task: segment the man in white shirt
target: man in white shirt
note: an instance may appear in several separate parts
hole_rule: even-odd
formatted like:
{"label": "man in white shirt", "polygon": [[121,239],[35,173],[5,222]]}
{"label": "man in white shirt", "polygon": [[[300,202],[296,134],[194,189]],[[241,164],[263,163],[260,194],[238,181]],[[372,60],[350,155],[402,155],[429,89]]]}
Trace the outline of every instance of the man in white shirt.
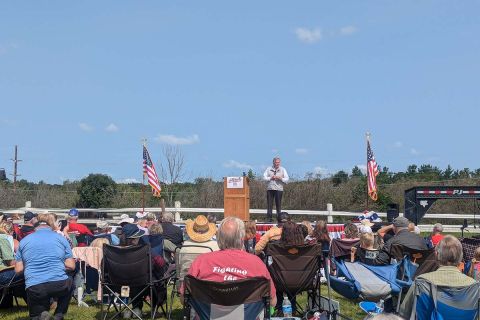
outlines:
{"label": "man in white shirt", "polygon": [[267,168],[263,176],[265,181],[267,181],[267,219],[270,223],[272,220],[273,200],[275,200],[277,215],[281,212],[281,203],[283,192],[284,185],[288,182],[289,178],[286,169],[280,166],[281,162],[280,157],[275,157],[273,160],[273,165]]}

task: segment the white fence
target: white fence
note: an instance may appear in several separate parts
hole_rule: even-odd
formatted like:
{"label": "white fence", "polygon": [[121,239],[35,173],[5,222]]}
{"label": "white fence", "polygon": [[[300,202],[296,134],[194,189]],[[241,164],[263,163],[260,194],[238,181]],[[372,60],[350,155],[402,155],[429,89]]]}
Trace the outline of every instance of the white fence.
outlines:
{"label": "white fence", "polygon": [[[333,217],[354,217],[362,214],[358,212],[337,211],[329,210],[284,210],[293,215],[305,215],[315,217],[326,217],[331,224]],[[112,217],[107,221],[115,222],[122,213],[135,213],[142,210],[142,208],[104,208],[90,209],[77,209],[81,212],[93,212],[104,213]],[[56,213],[61,216],[68,214],[69,209],[55,208],[34,208],[27,206],[22,208],[12,209],[0,209],[0,211],[9,214],[17,214],[20,218],[27,210],[38,213],[45,212],[51,212]],[[224,208],[190,208],[174,207],[172,208],[165,208],[166,211],[182,213],[187,213],[206,214],[211,213],[224,214]],[[453,214],[426,214],[423,219],[444,220],[454,219],[457,220],[467,219],[470,223],[479,218],[472,214]],[[444,224],[445,231],[454,232],[460,232],[461,225],[456,225]],[[422,231],[432,231],[432,224],[421,224],[419,226]],[[250,214],[266,214],[266,209],[250,209]],[[160,212],[163,210],[159,207],[147,207],[144,211],[153,212]],[[466,229],[470,232],[480,232],[480,224],[478,228],[472,226]],[[96,219],[80,219],[85,223],[94,223]],[[376,212],[381,217],[386,219],[386,213],[382,212]],[[332,209],[332,205],[328,205],[328,209]],[[316,220],[315,218],[310,220]]]}

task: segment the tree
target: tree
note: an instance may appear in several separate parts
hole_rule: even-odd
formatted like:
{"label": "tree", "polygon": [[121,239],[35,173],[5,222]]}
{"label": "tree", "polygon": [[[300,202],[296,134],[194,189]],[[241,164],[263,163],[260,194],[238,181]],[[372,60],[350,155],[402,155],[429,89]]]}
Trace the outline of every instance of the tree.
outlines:
{"label": "tree", "polygon": [[332,176],[332,181],[335,187],[342,183],[348,181],[348,173],[344,172],[346,171],[341,170],[334,174],[333,178]]}
{"label": "tree", "polygon": [[163,187],[163,191],[165,194],[168,202],[171,206],[173,203],[175,191],[175,184],[179,182],[184,175],[184,168],[185,162],[183,153],[179,146],[167,145],[163,147],[162,152],[165,162],[165,164],[162,160],[161,167],[161,176],[164,183]]}
{"label": "tree", "polygon": [[447,180],[452,178],[453,172],[454,172],[452,168],[449,164],[445,170],[442,175],[444,179],[448,179]]}
{"label": "tree", "polygon": [[354,177],[363,177],[364,175],[361,170],[358,166],[355,166],[352,170],[351,176]]}
{"label": "tree", "polygon": [[112,203],[112,198],[116,195],[117,191],[117,186],[115,182],[112,178],[107,175],[101,174],[89,174],[87,177],[82,179],[78,188],[77,192],[79,196],[78,206],[86,208],[94,208],[109,207]]}
{"label": "tree", "polygon": [[252,181],[256,179],[256,175],[252,169],[250,168],[247,174],[247,178],[248,176],[249,180],[253,180]]}

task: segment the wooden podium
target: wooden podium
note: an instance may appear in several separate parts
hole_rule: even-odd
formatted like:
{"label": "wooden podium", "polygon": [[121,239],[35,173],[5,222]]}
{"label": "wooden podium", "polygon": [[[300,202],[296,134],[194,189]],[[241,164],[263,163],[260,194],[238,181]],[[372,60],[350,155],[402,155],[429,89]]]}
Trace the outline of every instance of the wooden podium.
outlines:
{"label": "wooden podium", "polygon": [[249,185],[249,181],[247,177],[225,177],[224,180],[224,217],[233,216],[238,218],[244,221],[250,220],[250,211],[249,213],[250,206]]}

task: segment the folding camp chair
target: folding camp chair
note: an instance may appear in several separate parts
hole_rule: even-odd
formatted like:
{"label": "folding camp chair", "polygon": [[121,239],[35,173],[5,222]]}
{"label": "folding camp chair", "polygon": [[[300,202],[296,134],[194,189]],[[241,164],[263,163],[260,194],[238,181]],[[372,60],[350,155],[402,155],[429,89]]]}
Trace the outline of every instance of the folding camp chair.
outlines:
{"label": "folding camp chair", "polygon": [[[141,245],[122,247],[113,246],[105,244],[103,247],[103,254],[101,278],[102,291],[109,295],[109,301],[105,314],[103,303],[101,306],[101,311],[102,319],[107,319],[109,309],[113,306],[116,312],[110,319],[117,317],[128,308],[136,318],[141,319],[141,315],[135,314],[129,304],[139,299],[144,299],[147,292],[151,298],[150,315],[152,320],[159,306],[153,299],[153,291],[156,283],[153,279],[152,272],[152,264],[149,245]],[[114,302],[120,303],[119,308]],[[122,296],[119,292],[127,293]],[[129,302],[126,298],[130,298]]]}
{"label": "folding camp chair", "polygon": [[[322,260],[322,245],[318,244],[295,246],[286,246],[279,243],[269,243],[265,249],[267,267],[278,291],[286,293],[290,297],[294,297],[302,292],[307,292],[307,301],[317,304],[320,300],[320,284]],[[295,309],[301,313],[305,312],[295,300]],[[320,308],[319,305],[306,306],[306,309],[315,307]],[[276,298],[281,299],[281,297]]]}
{"label": "folding camp chair", "polygon": [[[184,246],[176,248],[174,253],[175,265],[175,274],[172,278],[173,286],[171,292],[171,297],[170,310],[168,310],[168,314],[167,318],[170,319],[171,316],[174,298],[176,296],[181,296],[179,291],[183,282],[184,277],[186,276],[190,267],[192,263],[198,255],[204,253],[213,252],[212,248],[207,246],[197,245],[184,245]],[[184,248],[183,253],[182,248]]]}
{"label": "folding camp chair", "polygon": [[[404,266],[404,268],[408,268],[408,270],[400,269],[401,276],[401,280],[407,280],[411,281],[420,274],[434,271],[438,268],[438,264],[434,258],[434,250],[433,248],[425,250],[414,249],[400,244],[393,244],[390,249],[390,256],[398,261],[406,258],[407,262]],[[397,307],[396,309],[398,313],[400,307],[402,296],[402,289],[398,296]],[[405,275],[411,275],[412,279],[405,279]]]}
{"label": "folding camp chair", "polygon": [[469,286],[463,287],[449,287],[437,286],[422,278],[417,278],[414,284],[414,292],[415,296],[414,301],[413,314],[410,319],[426,320],[435,319],[453,319],[472,320],[477,319],[479,309],[480,289],[480,283],[477,282]]}
{"label": "folding camp chair", "polygon": [[[17,306],[18,307],[19,305],[17,297],[18,295],[16,291],[24,291],[25,285],[25,283],[23,275],[19,276],[14,273],[10,280],[6,284],[2,285],[0,285],[0,304],[1,306],[4,301],[4,299],[8,296],[12,295],[14,299]],[[14,269],[12,268],[7,268],[0,271],[1,272],[9,272],[7,271]],[[20,294],[20,296],[25,296],[22,294]],[[11,299],[9,303],[10,304],[11,303]]]}
{"label": "folding camp chair", "polygon": [[198,316],[201,320],[214,319],[221,319],[252,320],[257,318],[263,310],[264,319],[270,319],[269,309],[270,301],[270,283],[268,279],[262,277],[258,277],[226,282],[216,282],[200,280],[190,275],[184,277],[184,319],[190,319],[191,308],[193,308]]}

